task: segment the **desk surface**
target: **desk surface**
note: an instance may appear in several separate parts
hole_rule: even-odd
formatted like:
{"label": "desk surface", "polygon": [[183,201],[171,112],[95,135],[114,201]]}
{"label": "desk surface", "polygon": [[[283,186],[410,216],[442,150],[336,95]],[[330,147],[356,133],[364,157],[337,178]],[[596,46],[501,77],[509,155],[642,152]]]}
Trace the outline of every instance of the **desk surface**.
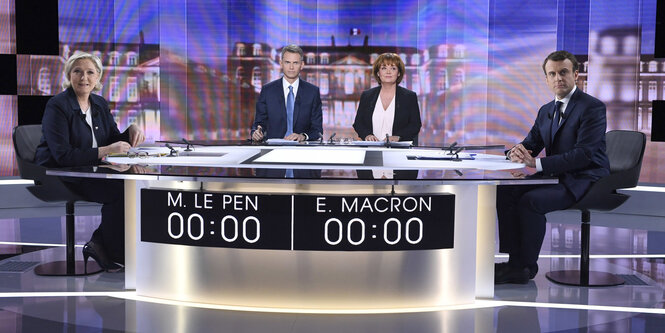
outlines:
{"label": "desk surface", "polygon": [[[488,181],[496,184],[527,183],[556,183],[558,179],[550,177],[516,177],[512,173],[523,171],[524,165],[508,161],[495,151],[460,152],[455,155],[441,149],[415,148],[406,149],[379,147],[360,147],[343,145],[248,146],[236,145],[219,146],[198,146],[187,152],[185,147],[175,147],[175,154],[168,147],[140,147],[132,151],[129,156],[113,156],[106,159],[109,164],[96,167],[79,167],[47,170],[49,175],[84,177],[127,179],[166,180],[191,180],[202,181],[222,178],[226,181],[260,181],[271,179],[281,182],[311,183],[324,182],[358,182],[394,184],[408,184],[414,182],[450,183],[460,181]],[[269,172],[260,172],[275,169],[315,170],[311,173],[297,175],[292,179],[271,177]],[[383,179],[376,175],[380,172],[389,176]]]}

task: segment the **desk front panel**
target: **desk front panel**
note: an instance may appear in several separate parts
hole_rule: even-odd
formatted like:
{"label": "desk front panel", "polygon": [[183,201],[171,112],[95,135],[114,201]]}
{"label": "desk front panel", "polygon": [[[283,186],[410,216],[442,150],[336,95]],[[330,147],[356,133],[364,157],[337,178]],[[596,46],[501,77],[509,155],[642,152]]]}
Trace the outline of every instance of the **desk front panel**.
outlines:
{"label": "desk front panel", "polygon": [[[394,186],[395,195],[408,197],[454,195],[454,243],[453,248],[396,250],[385,247],[359,251],[333,249],[319,250],[232,248],[216,246],[196,246],[142,241],[140,221],[136,229],[138,242],[137,253],[136,290],[139,295],[186,301],[259,307],[329,309],[409,308],[470,303],[476,298],[476,241],[478,194],[478,183],[468,183],[456,185],[421,186]],[[311,195],[318,197],[345,195],[351,197],[373,197],[390,196],[393,188],[389,186],[349,185],[304,185],[210,182],[148,181],[138,187],[149,189],[200,190],[210,193],[254,193],[262,195]],[[417,232],[409,236],[412,241],[417,239]],[[359,241],[355,234],[350,236],[352,241]],[[292,236],[281,232],[281,238]],[[338,234],[329,237],[335,242]]]}

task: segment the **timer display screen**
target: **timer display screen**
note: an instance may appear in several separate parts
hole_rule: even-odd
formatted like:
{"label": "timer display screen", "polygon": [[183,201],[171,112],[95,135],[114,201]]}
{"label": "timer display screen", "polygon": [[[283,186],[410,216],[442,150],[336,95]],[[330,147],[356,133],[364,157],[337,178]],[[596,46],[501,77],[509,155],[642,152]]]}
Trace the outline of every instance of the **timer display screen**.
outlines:
{"label": "timer display screen", "polygon": [[295,247],[302,250],[321,250],[368,251],[440,249],[453,247],[454,225],[454,195],[450,194],[439,195],[349,196],[297,196],[294,207],[295,215],[295,226],[294,231]]}
{"label": "timer display screen", "polygon": [[452,248],[454,239],[454,206],[455,196],[451,194],[419,195],[366,196],[348,195],[289,195],[249,194],[149,189],[141,189],[141,241],[196,246],[238,248],[285,250],[362,251],[413,250]]}

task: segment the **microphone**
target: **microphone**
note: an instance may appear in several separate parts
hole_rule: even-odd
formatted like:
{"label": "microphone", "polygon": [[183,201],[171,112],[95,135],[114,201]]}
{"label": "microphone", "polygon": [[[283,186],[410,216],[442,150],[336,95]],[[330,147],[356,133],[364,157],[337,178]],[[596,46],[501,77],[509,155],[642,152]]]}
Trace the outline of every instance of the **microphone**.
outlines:
{"label": "microphone", "polygon": [[566,119],[568,115],[568,113],[566,112],[560,112],[561,117],[562,119]]}
{"label": "microphone", "polygon": [[81,113],[79,114],[82,120],[85,121],[86,121],[86,115],[85,113]]}
{"label": "microphone", "polygon": [[168,143],[165,143],[165,146],[170,149],[170,152],[168,156],[173,157],[179,156],[178,155],[177,151]]}
{"label": "microphone", "polygon": [[332,134],[329,139],[329,143],[332,144],[333,144],[333,139],[336,135],[336,132]]}
{"label": "microphone", "polygon": [[183,151],[192,151],[192,149],[190,147],[194,145],[186,139],[184,138],[182,138],[182,140],[187,146],[185,150]]}
{"label": "microphone", "polygon": [[548,115],[548,119],[552,119],[553,115],[552,114],[548,112],[547,117]]}
{"label": "microphone", "polygon": [[[450,150],[450,154],[453,154],[453,152],[458,143],[455,141],[447,148]],[[441,149],[444,150],[445,150],[445,146]]]}
{"label": "microphone", "polygon": [[389,136],[390,135],[386,134],[386,147],[389,148],[390,148],[390,145]]}

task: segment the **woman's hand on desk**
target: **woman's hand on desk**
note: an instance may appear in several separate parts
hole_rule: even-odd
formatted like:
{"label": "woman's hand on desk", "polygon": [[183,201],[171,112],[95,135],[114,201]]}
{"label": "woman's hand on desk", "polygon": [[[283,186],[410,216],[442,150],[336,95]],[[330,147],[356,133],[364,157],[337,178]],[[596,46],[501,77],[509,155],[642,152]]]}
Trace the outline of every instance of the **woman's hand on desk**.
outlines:
{"label": "woman's hand on desk", "polygon": [[372,134],[370,134],[365,137],[364,141],[379,141],[377,137]]}
{"label": "woman's hand on desk", "polygon": [[110,154],[126,154],[129,150],[131,147],[129,143],[122,141],[118,141],[107,146],[99,147],[98,150],[98,158],[101,159]]}
{"label": "woman's hand on desk", "polygon": [[135,124],[131,124],[128,129],[129,133],[130,143],[132,147],[135,147],[139,145],[145,141],[145,136],[143,131]]}

